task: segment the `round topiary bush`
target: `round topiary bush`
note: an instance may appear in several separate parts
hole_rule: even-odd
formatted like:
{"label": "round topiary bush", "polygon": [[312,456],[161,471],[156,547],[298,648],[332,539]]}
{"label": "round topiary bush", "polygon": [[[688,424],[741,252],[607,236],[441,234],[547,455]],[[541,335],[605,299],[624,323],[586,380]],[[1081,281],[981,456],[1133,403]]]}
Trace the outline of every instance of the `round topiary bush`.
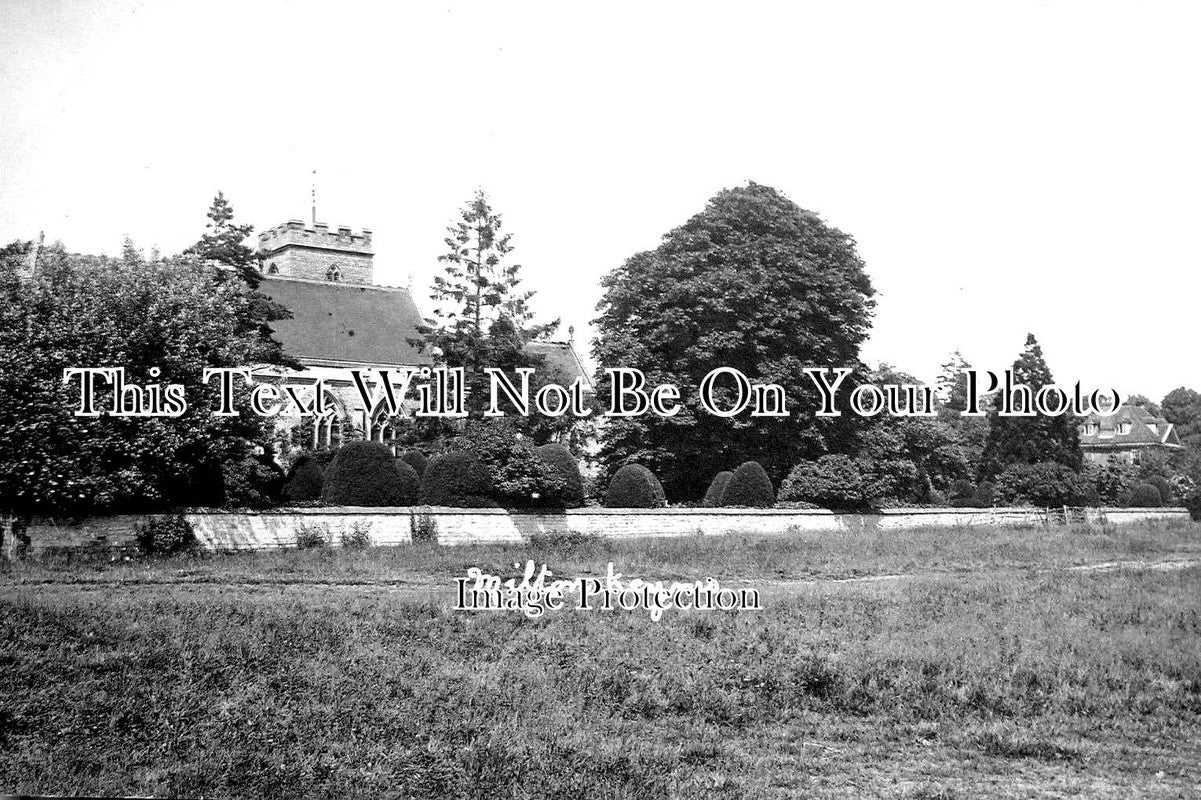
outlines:
{"label": "round topiary bush", "polygon": [[428,463],[421,481],[420,500],[422,505],[470,508],[480,508],[499,507],[491,498],[493,488],[488,470],[478,457],[466,451],[454,451],[434,456]]}
{"label": "round topiary bush", "polygon": [[1171,504],[1174,494],[1168,481],[1164,478],[1160,476],[1156,476],[1147,480],[1147,483],[1156,487],[1160,494],[1161,498],[1161,505],[1167,506]]}
{"label": "round topiary bush", "polygon": [[410,449],[403,452],[398,458],[412,467],[419,477],[423,476],[429,460],[423,453],[417,450]]}
{"label": "round topiary bush", "polygon": [[1148,508],[1157,507],[1161,505],[1162,500],[1159,489],[1154,485],[1150,483],[1141,483],[1135,485],[1132,489],[1126,503],[1128,507],[1137,508]]}
{"label": "round topiary bush", "polygon": [[661,484],[651,471],[645,467],[637,464],[628,464],[621,467],[612,478],[602,504],[610,508],[660,508],[666,506],[665,494]]}
{"label": "round topiary bush", "polygon": [[395,459],[387,446],[377,442],[362,441],[344,445],[326,470],[321,498],[326,504],[360,506],[402,506],[413,505],[417,498],[420,480],[411,466]]}
{"label": "round topiary bush", "polygon": [[551,443],[535,448],[537,456],[553,466],[563,477],[565,485],[559,494],[559,504],[566,508],[576,508],[584,506],[584,488],[577,461],[568,448],[561,444]]}
{"label": "round topiary bush", "polygon": [[976,487],[970,480],[960,479],[952,482],[949,492],[949,496],[952,500],[963,499],[975,499]]}
{"label": "round topiary bush", "polygon": [[719,507],[721,504],[721,498],[734,473],[730,471],[721,471],[713,478],[701,504],[705,507]]}
{"label": "round topiary bush", "polygon": [[779,496],[780,500],[793,502],[797,501],[811,503],[824,508],[839,511],[856,510],[862,508],[867,502],[863,477],[858,465],[854,460],[844,455],[824,455],[814,462],[801,462],[794,466],[782,485]]}
{"label": "round topiary bush", "polygon": [[293,463],[287,475],[283,490],[283,497],[285,502],[315,501],[320,499],[324,481],[324,471],[318,459],[312,453],[302,453]]}
{"label": "round topiary bush", "polygon": [[775,506],[775,492],[771,481],[763,467],[758,462],[748,461],[740,465],[734,472],[721,497],[721,505],[725,507],[739,506],[744,507],[771,508]]}

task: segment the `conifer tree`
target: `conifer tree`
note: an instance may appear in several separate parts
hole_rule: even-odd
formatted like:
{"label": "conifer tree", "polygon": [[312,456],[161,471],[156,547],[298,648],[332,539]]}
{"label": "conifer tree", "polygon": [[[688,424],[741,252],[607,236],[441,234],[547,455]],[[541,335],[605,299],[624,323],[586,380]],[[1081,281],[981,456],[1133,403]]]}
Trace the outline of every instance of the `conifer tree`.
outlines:
{"label": "conifer tree", "polygon": [[[205,264],[213,262],[229,270],[218,272],[218,280],[225,280],[231,273],[243,283],[245,304],[238,312],[239,333],[256,332],[259,349],[254,355],[254,363],[274,364],[297,369],[303,368],[301,364],[283,351],[282,344],[274,338],[271,322],[292,318],[290,311],[259,291],[262,280],[259,255],[243,241],[253,233],[253,225],[235,223],[233,207],[219,190],[207,214],[208,218],[207,231],[199,241],[184,251],[183,255],[195,257]],[[133,244],[127,241],[127,248]]]}
{"label": "conifer tree", "polygon": [[[1082,460],[1076,419],[1068,413],[1057,416],[1038,414],[1034,416],[1001,416],[995,403],[989,414],[989,429],[980,470],[982,479],[993,479],[1008,467],[1017,464],[1034,464],[1044,462],[1056,462],[1077,471],[1081,468]],[[1024,350],[1013,365],[1014,383],[1029,386],[1033,395],[1037,395],[1039,389],[1054,382],[1039,345],[1033,334],[1028,334]]]}

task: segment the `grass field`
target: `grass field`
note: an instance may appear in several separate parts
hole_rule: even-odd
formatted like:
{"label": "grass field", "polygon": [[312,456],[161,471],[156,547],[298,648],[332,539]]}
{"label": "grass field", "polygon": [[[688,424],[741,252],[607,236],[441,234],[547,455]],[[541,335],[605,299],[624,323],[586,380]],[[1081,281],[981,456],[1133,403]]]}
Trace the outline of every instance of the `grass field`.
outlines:
{"label": "grass field", "polygon": [[[0,578],[0,792],[197,796],[586,797],[1189,797],[1201,792],[1201,527],[944,531],[618,542],[562,540],[492,548],[404,548],[258,553],[113,563],[63,560],[6,567]],[[534,621],[514,614],[453,611],[451,581],[470,565],[510,574],[528,557],[566,575],[602,575],[609,560],[625,574],[661,580],[705,576],[761,587],[765,609],[757,612],[669,612],[656,624],[643,613],[562,611]]]}

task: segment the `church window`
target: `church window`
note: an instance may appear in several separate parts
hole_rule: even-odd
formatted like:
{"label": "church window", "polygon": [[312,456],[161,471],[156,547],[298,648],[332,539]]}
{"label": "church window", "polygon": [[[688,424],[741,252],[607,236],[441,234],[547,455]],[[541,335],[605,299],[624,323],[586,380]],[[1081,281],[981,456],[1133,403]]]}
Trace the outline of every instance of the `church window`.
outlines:
{"label": "church window", "polygon": [[334,264],[328,268],[325,276],[327,281],[338,282],[342,280],[342,273],[338,265]]}
{"label": "church window", "polygon": [[274,275],[279,273],[278,265],[274,262],[270,262],[268,269],[268,274]]}

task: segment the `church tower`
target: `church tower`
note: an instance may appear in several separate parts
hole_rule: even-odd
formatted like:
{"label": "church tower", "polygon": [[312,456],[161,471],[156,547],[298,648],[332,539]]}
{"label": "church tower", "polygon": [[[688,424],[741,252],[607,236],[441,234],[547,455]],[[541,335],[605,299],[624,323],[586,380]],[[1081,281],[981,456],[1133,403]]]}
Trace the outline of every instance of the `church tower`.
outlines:
{"label": "church tower", "polygon": [[374,283],[373,266],[372,232],[365,228],[357,235],[347,227],[340,227],[333,233],[325,223],[317,223],[309,230],[301,220],[291,220],[259,234],[259,246],[264,255],[263,270],[267,277],[368,285]]}

